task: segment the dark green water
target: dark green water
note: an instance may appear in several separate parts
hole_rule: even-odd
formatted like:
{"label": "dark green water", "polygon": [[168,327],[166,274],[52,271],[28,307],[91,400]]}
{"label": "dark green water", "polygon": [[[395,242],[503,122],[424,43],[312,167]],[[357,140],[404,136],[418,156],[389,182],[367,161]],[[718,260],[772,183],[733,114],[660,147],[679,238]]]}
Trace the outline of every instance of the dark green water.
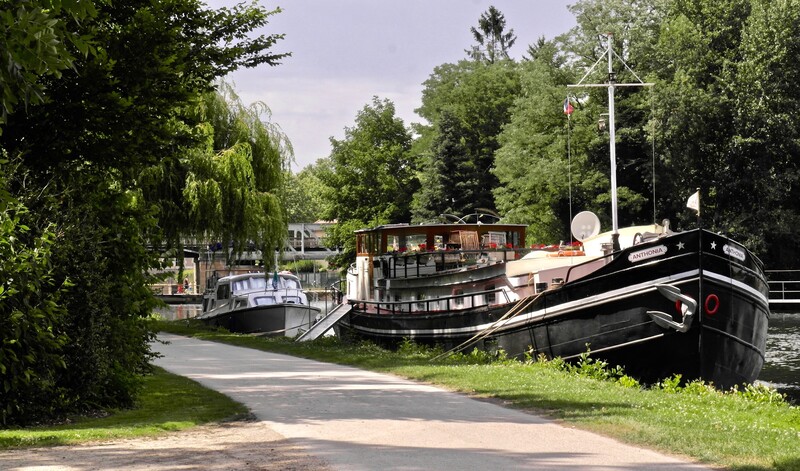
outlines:
{"label": "dark green water", "polygon": [[800,404],[800,313],[772,313],[768,334],[766,352],[766,361],[758,380],[769,384],[787,395],[796,404]]}

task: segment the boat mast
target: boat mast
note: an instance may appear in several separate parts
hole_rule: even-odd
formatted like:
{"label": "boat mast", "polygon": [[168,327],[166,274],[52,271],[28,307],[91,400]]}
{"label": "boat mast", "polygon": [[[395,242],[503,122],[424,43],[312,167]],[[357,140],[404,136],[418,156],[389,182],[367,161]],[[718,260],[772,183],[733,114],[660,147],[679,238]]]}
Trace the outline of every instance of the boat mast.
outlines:
{"label": "boat mast", "polygon": [[[612,225],[612,244],[614,252],[620,250],[619,237],[616,166],[615,129],[615,88],[618,86],[652,86],[654,83],[644,83],[622,60],[612,49],[612,34],[607,32],[607,47],[606,54],[597,61],[576,85],[567,85],[568,88],[589,87],[606,87],[608,91],[608,106],[609,110],[608,115],[610,158],[611,207]],[[605,56],[607,57],[608,71],[608,82],[604,84],[583,84],[583,82]],[[623,64],[627,70],[629,70],[639,82],[637,83],[629,83],[617,84],[615,73],[613,69],[613,56],[617,56]]]}
{"label": "boat mast", "polygon": [[608,65],[608,97],[609,115],[608,122],[609,126],[610,156],[611,202],[612,224],[612,243],[614,251],[620,250],[618,226],[618,211],[617,194],[615,133],[615,88],[616,78],[613,70],[612,55],[612,35],[608,33],[608,45],[607,49]]}

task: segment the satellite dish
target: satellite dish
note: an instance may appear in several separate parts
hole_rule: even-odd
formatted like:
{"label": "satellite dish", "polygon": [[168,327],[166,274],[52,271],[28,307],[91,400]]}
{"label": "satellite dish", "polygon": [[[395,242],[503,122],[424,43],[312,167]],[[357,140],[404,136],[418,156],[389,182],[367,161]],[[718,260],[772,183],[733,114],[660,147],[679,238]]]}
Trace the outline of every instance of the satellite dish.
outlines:
{"label": "satellite dish", "polygon": [[583,241],[599,234],[600,230],[600,221],[597,215],[590,211],[582,211],[573,218],[571,225],[571,230],[574,237],[579,241]]}

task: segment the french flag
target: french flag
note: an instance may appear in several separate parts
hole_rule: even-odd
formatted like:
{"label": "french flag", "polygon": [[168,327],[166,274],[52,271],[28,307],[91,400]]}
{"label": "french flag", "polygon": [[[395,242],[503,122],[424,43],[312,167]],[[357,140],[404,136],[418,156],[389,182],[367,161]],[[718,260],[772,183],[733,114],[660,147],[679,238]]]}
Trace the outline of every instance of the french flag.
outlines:
{"label": "french flag", "polygon": [[569,117],[571,117],[572,112],[573,113],[574,109],[568,97],[564,101],[563,108],[563,112]]}

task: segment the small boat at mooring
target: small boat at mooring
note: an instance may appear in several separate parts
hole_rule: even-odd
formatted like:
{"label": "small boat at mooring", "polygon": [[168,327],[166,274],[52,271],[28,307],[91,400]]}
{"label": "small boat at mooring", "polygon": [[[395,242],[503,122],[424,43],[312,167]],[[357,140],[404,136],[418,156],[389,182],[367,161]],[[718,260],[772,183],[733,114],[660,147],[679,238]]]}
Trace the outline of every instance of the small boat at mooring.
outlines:
{"label": "small boat at mooring", "polygon": [[320,313],[320,309],[310,305],[306,294],[302,289],[299,278],[288,272],[277,272],[271,274],[251,273],[228,276],[217,279],[211,288],[204,293],[202,313],[196,317],[207,324],[224,328],[232,332],[245,333],[261,333],[267,335],[294,337],[310,328]]}

